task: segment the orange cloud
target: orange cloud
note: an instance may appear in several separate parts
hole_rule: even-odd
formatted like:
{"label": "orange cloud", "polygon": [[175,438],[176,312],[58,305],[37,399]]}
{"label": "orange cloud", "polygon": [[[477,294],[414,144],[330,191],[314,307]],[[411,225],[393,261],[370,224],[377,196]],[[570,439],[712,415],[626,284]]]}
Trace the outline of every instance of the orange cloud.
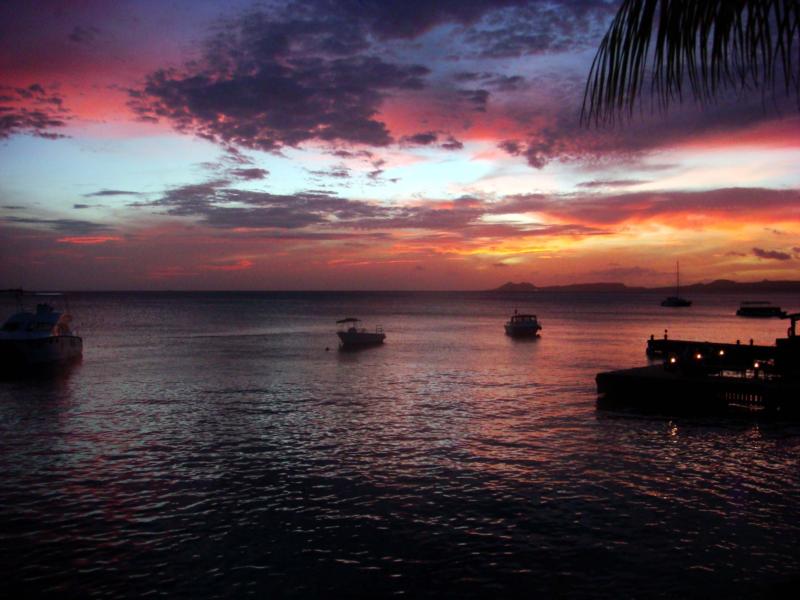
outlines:
{"label": "orange cloud", "polygon": [[247,259],[238,259],[240,260],[228,261],[222,261],[204,265],[202,268],[205,270],[214,271],[238,271],[250,269],[254,266],[254,262]]}
{"label": "orange cloud", "polygon": [[111,242],[121,241],[122,238],[118,236],[69,236],[56,239],[57,243],[62,243],[78,245],[96,245]]}

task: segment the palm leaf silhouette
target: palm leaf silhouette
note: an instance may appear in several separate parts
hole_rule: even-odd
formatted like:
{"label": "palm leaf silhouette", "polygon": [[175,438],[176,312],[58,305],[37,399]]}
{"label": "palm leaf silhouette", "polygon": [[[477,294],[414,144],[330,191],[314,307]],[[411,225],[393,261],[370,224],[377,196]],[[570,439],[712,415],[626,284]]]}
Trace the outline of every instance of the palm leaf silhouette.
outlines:
{"label": "palm leaf silhouette", "polygon": [[725,87],[741,90],[756,88],[775,91],[779,86],[788,95],[800,99],[800,79],[797,68],[800,63],[800,0],[624,0],[594,58],[585,89],[581,122],[598,124],[612,122],[620,116],[630,116],[649,83],[654,104],[663,109],[689,95],[701,102],[712,101]]}

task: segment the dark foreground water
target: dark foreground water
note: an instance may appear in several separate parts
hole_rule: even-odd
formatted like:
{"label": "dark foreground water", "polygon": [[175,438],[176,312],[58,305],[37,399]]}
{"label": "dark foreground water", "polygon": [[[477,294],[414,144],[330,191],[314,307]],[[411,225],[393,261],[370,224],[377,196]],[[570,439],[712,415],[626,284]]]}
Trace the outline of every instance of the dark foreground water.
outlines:
{"label": "dark foreground water", "polygon": [[[472,294],[82,294],[71,298],[85,344],[84,363],[60,378],[0,382],[0,560],[4,588],[18,597],[286,597],[381,596],[766,597],[795,590],[800,574],[800,423],[738,419],[681,418],[597,410],[593,375],[599,370],[645,364],[644,343],[650,333],[715,340],[770,343],[785,330],[786,322],[739,319],[732,315],[741,297],[697,297],[691,309],[661,309],[656,296],[578,295],[499,296]],[[336,352],[335,319],[353,315],[387,328],[386,346],[356,353]],[[513,341],[503,335],[502,322],[515,307],[537,312],[545,328],[538,341]],[[800,298],[772,296],[774,301],[796,311]]]}

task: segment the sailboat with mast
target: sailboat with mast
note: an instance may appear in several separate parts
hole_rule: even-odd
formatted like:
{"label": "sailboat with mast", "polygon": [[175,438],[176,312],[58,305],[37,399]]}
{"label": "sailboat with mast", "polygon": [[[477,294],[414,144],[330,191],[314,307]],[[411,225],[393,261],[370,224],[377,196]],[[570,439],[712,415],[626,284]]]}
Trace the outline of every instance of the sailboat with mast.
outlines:
{"label": "sailboat with mast", "polygon": [[692,301],[681,297],[679,292],[680,286],[679,261],[676,261],[676,292],[674,296],[669,296],[661,302],[661,306],[666,307],[691,307]]}

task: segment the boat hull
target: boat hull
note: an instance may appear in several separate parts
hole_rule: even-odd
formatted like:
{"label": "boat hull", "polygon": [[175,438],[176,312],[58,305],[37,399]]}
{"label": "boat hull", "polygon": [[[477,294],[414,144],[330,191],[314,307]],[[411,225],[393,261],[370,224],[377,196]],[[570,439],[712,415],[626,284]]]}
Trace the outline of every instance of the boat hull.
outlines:
{"label": "boat hull", "polygon": [[340,331],[336,333],[340,339],[341,347],[345,349],[354,349],[375,346],[383,344],[385,337],[384,333]]}
{"label": "boat hull", "polygon": [[787,313],[776,307],[774,307],[767,309],[738,309],[736,313],[737,316],[749,318],[786,318]]}
{"label": "boat hull", "polygon": [[82,338],[75,336],[49,336],[35,339],[0,339],[0,369],[5,373],[12,373],[18,370],[26,370],[32,367],[66,364],[81,359],[82,355]]}
{"label": "boat hull", "polygon": [[679,298],[668,298],[661,302],[661,307],[689,307],[692,305],[692,301]]}
{"label": "boat hull", "polygon": [[529,325],[525,326],[515,325],[511,325],[505,324],[505,331],[507,336],[514,337],[537,337],[542,327],[538,325]]}

